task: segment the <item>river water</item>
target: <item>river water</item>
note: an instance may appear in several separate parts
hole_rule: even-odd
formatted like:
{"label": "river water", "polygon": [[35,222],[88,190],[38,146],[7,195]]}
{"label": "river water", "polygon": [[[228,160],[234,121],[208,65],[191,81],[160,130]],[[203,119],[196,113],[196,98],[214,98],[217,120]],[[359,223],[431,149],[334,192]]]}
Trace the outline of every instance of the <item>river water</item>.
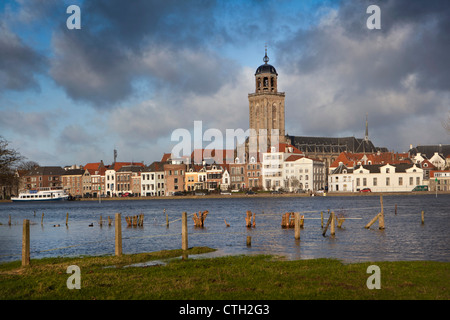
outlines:
{"label": "river water", "polygon": [[[14,203],[0,203],[0,262],[21,260],[22,224],[24,219],[30,219],[31,258],[80,256],[85,255],[114,255],[114,222],[108,227],[107,218],[114,219],[114,214],[119,212],[122,216],[123,254],[181,249],[181,217],[183,210],[188,213],[188,246],[206,246],[218,249],[212,256],[234,254],[267,254],[283,256],[287,259],[334,258],[346,262],[417,260],[450,261],[450,195],[404,195],[384,196],[385,230],[379,230],[377,221],[368,229],[363,228],[380,210],[380,197],[375,195],[343,197],[254,197],[238,198],[231,196],[215,199],[208,198],[192,199],[183,198],[175,199],[96,201]],[[294,211],[303,213],[305,218],[299,241],[294,239],[294,229],[281,229],[281,213]],[[328,218],[328,209],[348,219],[337,229],[333,237],[329,229],[324,237],[320,218],[323,211],[325,225]],[[124,217],[144,213],[144,227],[127,227]],[[195,228],[191,213],[209,210],[204,228]],[[256,228],[246,228],[245,223],[246,209],[255,213]],[[421,210],[425,210],[425,224],[421,223]],[[246,244],[247,236],[251,236],[251,247]],[[169,227],[166,226],[165,211],[169,217]],[[100,215],[103,220],[103,226],[99,225]],[[64,225],[69,212],[68,226]],[[397,203],[397,215],[393,210]],[[11,214],[11,225],[7,224]],[[42,212],[44,217],[41,225]]]}

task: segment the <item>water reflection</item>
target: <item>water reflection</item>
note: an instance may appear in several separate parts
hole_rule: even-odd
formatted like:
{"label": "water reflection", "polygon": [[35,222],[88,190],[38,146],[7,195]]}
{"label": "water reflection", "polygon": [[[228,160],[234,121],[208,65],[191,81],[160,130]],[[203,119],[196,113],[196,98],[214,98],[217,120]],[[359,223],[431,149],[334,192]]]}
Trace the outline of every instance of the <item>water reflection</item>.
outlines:
{"label": "water reflection", "polygon": [[[22,219],[30,219],[31,249],[32,258],[61,256],[98,255],[110,255],[114,253],[114,224],[107,226],[108,215],[113,219],[116,212],[122,213],[123,253],[148,252],[181,248],[181,213],[185,210],[188,214],[209,209],[204,228],[195,228],[192,217],[188,217],[189,229],[189,246],[207,246],[219,249],[216,254],[267,254],[284,256],[288,259],[303,259],[327,257],[348,261],[399,260],[426,260],[449,261],[450,195],[441,195],[437,198],[433,195],[414,196],[383,196],[386,230],[378,230],[378,222],[369,229],[363,228],[380,210],[380,200],[378,196],[351,197],[276,198],[256,198],[252,197],[235,199],[229,197],[222,199],[133,200],[90,202],[38,203],[4,203],[0,205],[0,261],[21,260]],[[281,213],[292,211],[304,212],[305,222],[299,241],[294,239],[294,229],[281,229]],[[325,223],[328,218],[328,208],[348,218],[334,236],[322,236],[320,212],[323,212]],[[144,213],[144,227],[127,227],[124,217]],[[245,228],[245,215],[246,209],[256,213],[256,228]],[[252,244],[248,248],[246,244],[246,236],[252,236]],[[425,224],[421,224],[421,210],[425,210]],[[69,213],[68,227],[65,226],[66,213]],[[165,212],[169,217],[170,223],[167,229]],[[396,203],[398,207],[396,215],[393,209]],[[12,225],[7,225],[10,214]],[[98,225],[102,215],[103,225]],[[45,212],[42,225],[41,214]]]}

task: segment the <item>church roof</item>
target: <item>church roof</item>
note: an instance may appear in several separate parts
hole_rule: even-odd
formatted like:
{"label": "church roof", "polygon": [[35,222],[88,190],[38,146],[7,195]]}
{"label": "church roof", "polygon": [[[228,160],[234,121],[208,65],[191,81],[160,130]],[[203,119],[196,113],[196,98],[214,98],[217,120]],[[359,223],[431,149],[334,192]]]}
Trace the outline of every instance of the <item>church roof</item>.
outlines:
{"label": "church roof", "polygon": [[292,136],[288,135],[287,137],[295,147],[304,152],[318,152],[339,153],[343,152],[368,153],[374,153],[378,151],[384,152],[388,151],[384,148],[376,148],[370,140],[359,139],[354,137],[345,137],[341,138],[329,137],[319,137],[297,136]]}

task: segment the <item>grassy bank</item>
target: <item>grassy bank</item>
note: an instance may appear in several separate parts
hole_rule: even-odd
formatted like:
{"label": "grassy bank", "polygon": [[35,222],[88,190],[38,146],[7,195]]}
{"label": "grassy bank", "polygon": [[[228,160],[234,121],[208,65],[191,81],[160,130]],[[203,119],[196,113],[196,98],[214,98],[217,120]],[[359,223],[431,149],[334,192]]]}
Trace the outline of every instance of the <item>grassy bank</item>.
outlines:
{"label": "grassy bank", "polygon": [[[287,261],[270,256],[232,256],[213,258],[194,259],[192,255],[212,250],[208,248],[192,248],[187,251],[190,257],[186,259],[177,259],[182,255],[182,250],[174,250],[131,255],[75,258],[59,258],[31,260],[32,267],[21,268],[20,261],[0,264],[0,299],[67,299],[71,300],[112,299],[126,300],[131,299],[181,300],[192,299],[249,300],[326,299],[429,299],[450,300],[450,290],[449,263],[423,261],[407,262],[384,262],[344,264],[336,260],[322,259]],[[380,267],[381,289],[368,290],[366,283],[368,278],[367,267],[374,264]],[[81,271],[81,289],[68,290],[66,283],[70,275],[65,272],[70,265],[77,265]],[[135,263],[146,262],[152,260],[164,261],[166,264],[146,267],[124,267]]]}

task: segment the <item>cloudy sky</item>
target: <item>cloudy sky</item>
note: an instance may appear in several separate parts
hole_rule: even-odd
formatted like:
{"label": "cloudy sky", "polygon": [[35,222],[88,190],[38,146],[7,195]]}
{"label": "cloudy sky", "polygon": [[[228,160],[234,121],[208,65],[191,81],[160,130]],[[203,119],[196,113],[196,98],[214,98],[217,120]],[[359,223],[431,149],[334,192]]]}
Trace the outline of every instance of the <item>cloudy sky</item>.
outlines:
{"label": "cloudy sky", "polygon": [[[179,142],[171,141],[171,135],[178,127],[193,131],[194,121],[202,121],[202,129],[217,128],[225,134],[226,129],[248,129],[248,93],[254,91],[254,71],[263,63],[264,49],[267,44],[270,61],[279,74],[278,90],[286,92],[286,131],[290,135],[351,137],[364,137],[366,113],[369,119],[369,136],[376,146],[383,146],[398,152],[407,151],[410,145],[450,144],[450,138],[442,124],[450,112],[450,1],[395,0],[345,1],[257,0],[253,1],[213,0],[126,1],[122,0],[9,0],[0,2],[0,135],[25,157],[42,165],[67,165],[103,161],[107,164],[113,162],[113,150],[118,149],[118,161],[143,161],[148,165]],[[73,3],[81,8],[81,29],[68,30],[66,22],[70,15],[65,10]],[[381,12],[381,29],[368,29],[366,23],[371,14],[365,11],[370,4],[379,5]]]}

